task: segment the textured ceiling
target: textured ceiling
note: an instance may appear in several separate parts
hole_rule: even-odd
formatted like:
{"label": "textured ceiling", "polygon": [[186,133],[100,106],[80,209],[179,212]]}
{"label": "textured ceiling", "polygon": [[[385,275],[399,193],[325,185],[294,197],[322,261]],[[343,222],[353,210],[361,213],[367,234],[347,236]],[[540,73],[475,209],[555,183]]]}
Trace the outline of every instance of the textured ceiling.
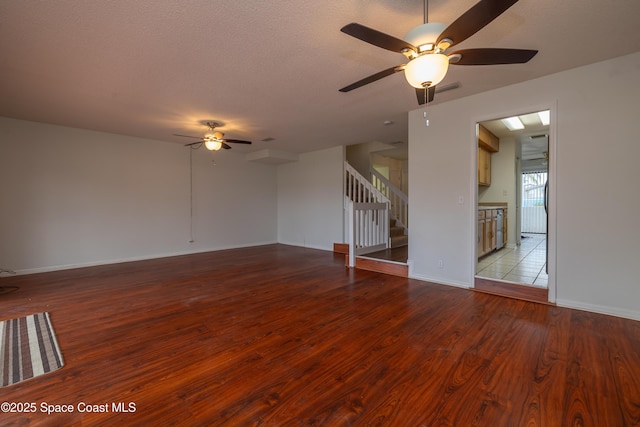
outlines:
{"label": "textured ceiling", "polygon": [[[337,89],[375,72],[405,62],[402,55],[383,50],[343,34],[338,29],[350,22],[358,22],[402,39],[407,31],[423,22],[423,2],[419,0],[340,0],[322,2],[306,0],[200,0],[119,0],[109,1],[65,0],[54,1],[0,0],[0,115],[29,120],[180,143],[191,142],[171,135],[175,133],[201,135],[207,130],[200,122],[211,118],[224,123],[225,137],[255,141],[251,146],[234,145],[234,151],[249,152],[266,148],[301,153],[328,147],[378,140],[384,143],[407,140],[407,112],[418,107],[413,90],[399,73],[349,93],[340,93]],[[437,94],[435,102],[446,101],[640,50],[640,0],[520,0],[500,17],[455,48],[502,47],[537,49],[541,52],[527,65],[452,67],[442,84],[460,82],[460,88]],[[474,4],[475,0],[430,0],[428,20],[450,23]],[[384,120],[394,121],[394,125],[384,126]]]}

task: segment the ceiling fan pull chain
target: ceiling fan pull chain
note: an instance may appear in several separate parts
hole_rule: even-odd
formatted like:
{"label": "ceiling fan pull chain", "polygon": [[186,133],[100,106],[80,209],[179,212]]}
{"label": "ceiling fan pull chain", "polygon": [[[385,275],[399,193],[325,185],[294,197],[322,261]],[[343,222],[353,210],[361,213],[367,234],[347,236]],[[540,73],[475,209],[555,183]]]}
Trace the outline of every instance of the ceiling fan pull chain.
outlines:
{"label": "ceiling fan pull chain", "polygon": [[190,234],[189,243],[194,243],[193,230],[193,191],[193,147],[190,147],[189,154],[189,159],[190,181]]}
{"label": "ceiling fan pull chain", "polygon": [[424,94],[425,98],[424,107],[423,117],[425,118],[425,123],[427,127],[430,125],[429,119],[427,117],[427,108],[429,99],[428,92],[428,87],[425,87]]}

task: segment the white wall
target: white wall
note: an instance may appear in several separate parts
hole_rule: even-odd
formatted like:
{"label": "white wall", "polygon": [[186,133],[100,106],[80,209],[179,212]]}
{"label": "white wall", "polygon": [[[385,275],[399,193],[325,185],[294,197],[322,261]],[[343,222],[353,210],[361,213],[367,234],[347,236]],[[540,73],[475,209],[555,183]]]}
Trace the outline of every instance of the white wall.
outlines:
{"label": "white wall", "polygon": [[[409,254],[412,277],[471,287],[473,282],[475,235],[474,215],[475,183],[475,145],[473,128],[476,122],[546,108],[552,109],[552,153],[550,168],[555,168],[556,181],[551,183],[551,202],[555,223],[550,223],[550,232],[557,237],[557,247],[549,249],[555,268],[556,287],[550,290],[560,305],[640,319],[640,282],[637,263],[640,255],[639,191],[640,127],[638,100],[640,96],[640,53],[591,65],[454,101],[429,106],[430,126],[426,128],[421,109],[409,113],[410,180],[412,189]],[[438,269],[438,259],[444,260],[444,268]],[[457,204],[458,196],[463,196],[464,205]]]}
{"label": "white wall", "polygon": [[194,252],[276,242],[277,191],[276,167],[243,161],[242,155],[231,150],[214,154],[204,149],[193,151],[194,177],[194,213],[193,232],[194,242],[190,244],[189,150],[182,145],[5,118],[0,118],[0,267],[22,273]]}
{"label": "white wall", "polygon": [[333,243],[343,242],[343,190],[344,148],[341,146],[300,155],[299,161],[278,166],[278,241],[281,243],[327,250],[333,250]]}

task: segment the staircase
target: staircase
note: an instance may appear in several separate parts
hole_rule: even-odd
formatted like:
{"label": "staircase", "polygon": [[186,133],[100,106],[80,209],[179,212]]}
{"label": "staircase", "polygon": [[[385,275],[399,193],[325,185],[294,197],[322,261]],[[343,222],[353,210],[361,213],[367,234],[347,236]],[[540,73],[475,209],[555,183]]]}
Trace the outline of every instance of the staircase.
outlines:
{"label": "staircase", "polygon": [[393,184],[381,174],[373,168],[370,169],[371,182],[375,188],[389,200],[390,206],[390,217],[395,219],[398,226],[402,226],[406,229],[408,229],[408,196],[403,191]]}
{"label": "staircase", "polygon": [[407,197],[385,178],[372,172],[372,183],[355,170],[349,163],[345,161],[345,186],[344,190],[345,200],[345,243],[339,244],[334,244],[334,252],[347,254],[346,265],[352,267],[408,277],[408,268],[406,263],[381,259],[366,257],[367,253],[379,253],[408,245],[408,235],[406,226],[408,222],[408,208]]}
{"label": "staircase", "polygon": [[[408,199],[405,194],[376,171],[372,169],[370,170],[371,180],[367,179],[357,171],[347,162],[345,162],[345,185],[344,189],[345,203],[345,208],[348,208],[349,202],[358,203],[381,203],[387,205],[388,215],[390,220],[387,247],[398,247],[408,244],[408,235],[407,231],[408,219]],[[345,230],[349,228],[349,224],[346,224]],[[347,235],[345,240],[348,240]]]}
{"label": "staircase", "polygon": [[390,235],[390,247],[395,248],[407,245],[408,243],[408,237],[405,227],[400,224],[396,219],[391,218],[390,221],[389,233]]}

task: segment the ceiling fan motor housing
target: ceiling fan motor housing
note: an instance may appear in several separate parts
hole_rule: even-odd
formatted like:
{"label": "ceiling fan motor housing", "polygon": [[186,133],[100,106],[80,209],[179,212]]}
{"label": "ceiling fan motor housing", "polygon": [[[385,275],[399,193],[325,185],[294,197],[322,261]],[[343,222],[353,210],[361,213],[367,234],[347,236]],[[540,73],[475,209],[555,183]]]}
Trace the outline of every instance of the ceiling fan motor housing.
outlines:
{"label": "ceiling fan motor housing", "polygon": [[416,27],[411,30],[405,35],[404,40],[419,49],[419,53],[423,51],[432,50],[435,46],[435,42],[447,26],[443,23],[432,22],[423,24]]}

